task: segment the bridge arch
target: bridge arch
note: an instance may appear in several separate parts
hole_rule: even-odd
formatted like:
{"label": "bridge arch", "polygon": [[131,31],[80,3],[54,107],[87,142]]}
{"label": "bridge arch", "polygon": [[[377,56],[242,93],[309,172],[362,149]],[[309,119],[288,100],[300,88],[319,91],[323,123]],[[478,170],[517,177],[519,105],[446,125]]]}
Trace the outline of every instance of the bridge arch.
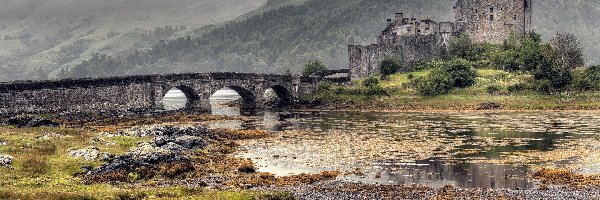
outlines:
{"label": "bridge arch", "polygon": [[235,85],[227,85],[223,87],[214,87],[220,89],[214,89],[212,93],[207,97],[209,97],[208,102],[209,108],[208,106],[208,111],[214,111],[212,106],[219,106],[217,105],[213,105],[214,102],[213,99],[218,92],[226,89],[230,89],[234,91],[239,95],[240,99],[236,100],[239,104],[240,114],[252,114],[249,112],[254,112],[257,107],[257,98],[253,91],[250,90],[244,87]]}
{"label": "bridge arch", "polygon": [[[188,86],[180,85],[176,85],[174,86],[168,86],[164,88],[165,90],[161,99],[162,108],[165,109],[169,110],[188,109],[195,109],[200,102],[200,98],[193,88]],[[165,107],[165,103],[167,95],[174,93],[180,93],[178,92],[183,93],[183,94],[185,98],[185,105],[183,106],[175,106],[176,109],[169,109]]]}
{"label": "bridge arch", "polygon": [[[271,89],[275,93],[277,97],[276,102],[272,102],[267,105],[268,106],[275,107],[279,108],[288,106],[293,104],[293,95],[290,89],[286,88],[285,86],[279,85],[274,85],[266,89]],[[266,90],[265,93],[267,92]]]}

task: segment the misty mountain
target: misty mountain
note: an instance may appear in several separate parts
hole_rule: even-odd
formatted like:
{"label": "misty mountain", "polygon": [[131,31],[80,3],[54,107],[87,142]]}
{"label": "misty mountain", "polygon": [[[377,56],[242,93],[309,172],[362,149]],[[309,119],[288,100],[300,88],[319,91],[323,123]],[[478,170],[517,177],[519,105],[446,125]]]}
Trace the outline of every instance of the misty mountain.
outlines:
{"label": "misty mountain", "polygon": [[[395,12],[404,12],[407,16],[428,17],[437,21],[453,21],[452,10],[455,0],[269,0],[266,4],[252,12],[220,25],[215,25],[181,33],[181,37],[172,36],[170,40],[160,41],[148,48],[117,55],[95,55],[89,60],[75,66],[63,66],[63,77],[106,76],[130,74],[225,71],[274,73],[283,73],[287,70],[294,72],[300,72],[303,64],[311,60],[320,59],[330,68],[346,68],[348,64],[347,51],[347,44],[364,44],[373,43],[377,34],[385,28],[387,18],[391,18]],[[536,0],[534,4],[534,29],[548,39],[558,32],[572,32],[582,40],[589,63],[597,63],[596,56],[600,51],[600,3],[595,0],[576,0],[572,1],[550,0]],[[56,70],[49,77],[55,77],[60,70]]]}
{"label": "misty mountain", "polygon": [[[288,70],[298,73],[304,63],[316,59],[323,61],[330,68],[344,68],[348,66],[347,44],[366,44],[374,42],[376,35],[386,27],[385,19],[392,17],[394,12],[405,12],[408,16],[421,17],[428,17],[438,21],[453,21],[452,10],[455,0],[319,0],[296,1],[286,6],[282,0],[276,1],[271,0],[261,8],[268,10],[258,14],[249,13],[246,18],[228,23],[198,35],[193,35],[159,43],[148,51],[136,52],[124,57],[105,57],[99,56],[72,69],[67,75],[72,77],[89,76],[108,76],[122,74],[134,74],[190,72],[227,71],[273,73],[283,73]],[[558,0],[539,0],[534,2],[535,29],[547,39],[551,37],[557,32],[572,32],[580,38],[584,46],[589,63],[597,63],[596,55],[600,52],[600,3],[595,0],[562,1]]]}
{"label": "misty mountain", "polygon": [[222,23],[236,18],[263,5],[267,0],[176,0],[172,1],[158,0],[0,0],[0,80],[45,78],[46,74],[54,78],[57,69],[76,65],[83,60],[89,60],[93,53],[101,53],[109,55],[114,55],[135,50],[148,48],[162,39],[175,38],[179,35],[193,34],[193,30],[197,29],[206,25]]}
{"label": "misty mountain", "polygon": [[[224,71],[274,73],[282,73],[289,69],[294,72],[299,72],[302,65],[312,59],[319,59],[332,68],[347,68],[347,44],[373,42],[377,34],[386,26],[386,18],[403,9],[410,15],[418,16],[436,13],[432,18],[438,20],[450,20],[454,2],[448,1],[441,3],[437,0],[333,0],[322,1],[318,0],[298,1],[290,5],[282,6],[271,0],[262,8],[268,10],[260,14],[249,14],[245,19],[227,23],[202,34],[159,43],[150,50],[133,53],[129,56],[119,58],[97,57],[71,70],[70,76],[77,77],[89,75],[98,76],[107,76],[119,74],[136,74],[159,73]],[[268,9],[268,5],[279,5],[277,9]]]}

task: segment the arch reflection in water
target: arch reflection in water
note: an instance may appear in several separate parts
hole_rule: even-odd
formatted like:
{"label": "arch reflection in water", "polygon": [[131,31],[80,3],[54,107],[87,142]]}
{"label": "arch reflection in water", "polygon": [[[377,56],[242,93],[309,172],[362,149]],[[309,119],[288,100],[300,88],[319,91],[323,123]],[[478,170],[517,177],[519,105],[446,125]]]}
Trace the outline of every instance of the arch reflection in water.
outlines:
{"label": "arch reflection in water", "polygon": [[184,109],[189,101],[184,93],[184,92],[177,88],[172,88],[166,93],[161,102],[164,109],[169,111],[176,110]]}
{"label": "arch reflection in water", "polygon": [[236,91],[226,87],[216,92],[210,97],[210,101],[212,114],[218,115],[222,115],[237,116],[241,115],[241,111],[240,106],[242,98]]}

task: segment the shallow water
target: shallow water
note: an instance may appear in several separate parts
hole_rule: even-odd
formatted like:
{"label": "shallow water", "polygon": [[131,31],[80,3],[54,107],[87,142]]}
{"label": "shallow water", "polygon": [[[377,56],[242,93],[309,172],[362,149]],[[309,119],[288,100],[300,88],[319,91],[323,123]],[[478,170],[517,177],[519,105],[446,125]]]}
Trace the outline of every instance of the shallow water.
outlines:
{"label": "shallow water", "polygon": [[243,142],[240,157],[253,159],[260,167],[259,171],[269,172],[280,176],[303,173],[314,173],[325,170],[340,170],[346,174],[340,179],[364,182],[388,184],[421,184],[437,187],[441,187],[448,184],[463,187],[499,188],[529,188],[537,186],[528,177],[536,167],[570,167],[580,173],[597,173],[600,169],[600,135],[600,117],[599,113],[573,112],[470,113],[421,113],[417,112],[395,113],[329,112],[304,112],[288,113],[266,112],[246,122],[237,121],[221,122],[212,126],[248,129],[264,129],[278,132],[277,137]]}

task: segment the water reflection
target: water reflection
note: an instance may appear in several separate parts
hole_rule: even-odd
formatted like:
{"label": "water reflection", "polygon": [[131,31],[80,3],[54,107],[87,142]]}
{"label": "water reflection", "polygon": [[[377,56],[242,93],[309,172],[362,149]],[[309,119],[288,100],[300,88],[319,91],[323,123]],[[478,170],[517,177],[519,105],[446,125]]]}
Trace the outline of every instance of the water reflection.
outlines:
{"label": "water reflection", "polygon": [[238,116],[242,114],[239,104],[241,97],[238,93],[233,90],[228,88],[225,88],[220,90],[213,94],[210,98],[210,102],[212,110],[212,114],[219,115]]}
{"label": "water reflection", "polygon": [[[503,159],[518,157],[521,153],[541,153],[559,149],[569,149],[571,145],[581,145],[577,141],[599,141],[600,117],[594,113],[534,113],[363,113],[341,112],[298,112],[286,113],[266,111],[245,122],[221,124],[221,126],[231,125],[230,128],[257,129],[281,131],[279,136],[271,139],[245,141],[240,156],[253,159],[260,167],[260,171],[270,172],[279,175],[319,172],[323,170],[340,170],[348,173],[342,178],[353,181],[384,183],[423,184],[437,187],[449,184],[462,187],[501,188],[526,188],[535,186],[527,178],[530,167],[547,164],[545,160],[513,159],[504,162]],[[598,172],[600,164],[586,165],[586,170]],[[284,132],[287,130],[309,131],[307,132]],[[584,158],[580,157],[568,162],[575,162]],[[353,173],[356,169],[361,173]]]}
{"label": "water reflection", "polygon": [[442,187],[446,185],[452,185],[464,188],[529,188],[534,187],[534,184],[526,179],[529,168],[525,166],[516,166],[492,164],[472,163],[457,163],[447,164],[440,160],[435,159],[433,160],[421,160],[403,165],[391,166],[378,166],[375,171],[379,176],[378,178],[366,177],[357,179],[352,177],[349,180],[380,183],[384,180],[386,183],[403,184],[415,184],[426,185],[434,187]]}
{"label": "water reflection", "polygon": [[167,92],[163,98],[161,102],[163,104],[163,108],[170,111],[173,110],[177,110],[181,109],[185,107],[188,101],[184,93],[180,90],[176,88],[173,88]]}

